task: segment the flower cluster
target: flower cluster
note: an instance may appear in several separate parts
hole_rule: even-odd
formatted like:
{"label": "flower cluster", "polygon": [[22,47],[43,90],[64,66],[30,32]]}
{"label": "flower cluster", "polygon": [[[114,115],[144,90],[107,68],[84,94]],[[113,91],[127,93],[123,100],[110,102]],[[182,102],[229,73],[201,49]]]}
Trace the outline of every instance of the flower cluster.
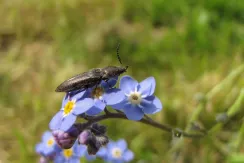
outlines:
{"label": "flower cluster", "polygon": [[123,92],[119,89],[115,88],[111,88],[116,84],[117,79],[112,79],[107,82],[107,83],[103,81],[100,85],[79,92],[71,92],[66,95],[63,100],[61,110],[55,115],[51,121],[49,126],[51,130],[56,130],[61,129],[59,130],[67,131],[75,122],[77,117],[82,114],[85,113],[86,115],[93,116],[100,113],[105,109],[106,105],[114,105],[124,100],[125,98]]}
{"label": "flower cluster", "polygon": [[53,132],[53,134],[50,134],[52,133],[48,131],[43,134],[42,142],[36,145],[36,152],[41,156],[39,160],[40,163],[47,163],[51,161],[55,163],[78,163],[82,157],[85,157],[89,162],[97,158],[95,157],[99,157],[103,159],[108,162],[115,163],[119,162],[119,163],[132,161],[131,160],[133,159],[134,155],[131,151],[127,149],[127,145],[125,141],[126,140],[120,140],[117,142],[110,142],[105,146],[101,148],[95,152],[97,154],[92,153],[94,154],[89,153],[89,147],[86,142],[87,142],[91,141],[87,135],[85,134],[82,135],[86,135],[81,138],[77,139],[69,148],[62,148],[55,143],[55,141],[63,142],[60,144],[69,144],[67,140],[71,140],[73,142],[72,138],[67,138],[70,137],[68,133],[60,132]]}
{"label": "flower cluster", "polygon": [[92,116],[96,115],[100,113],[104,110],[106,106],[110,106],[113,108],[124,112],[127,118],[131,120],[141,120],[145,114],[154,114],[158,112],[162,109],[162,105],[159,99],[155,96],[153,94],[155,90],[156,83],[154,78],[150,77],[146,79],[139,83],[130,76],[123,76],[120,81],[119,89],[114,87],[116,83],[117,79],[108,80],[108,82],[102,81],[101,84],[92,88],[82,91],[71,92],[66,95],[63,100],[61,109],[53,118],[50,123],[50,130],[60,130],[67,131],[75,122],[77,117],[83,114],[87,115]]}
{"label": "flower cluster", "polygon": [[[98,124],[97,122],[110,117],[114,118],[119,116],[130,120],[139,121],[143,119],[145,114],[154,114],[162,110],[162,105],[160,101],[154,94],[156,83],[154,78],[150,77],[140,82],[138,82],[130,76],[123,76],[120,81],[119,88],[115,87],[118,78],[112,78],[107,81],[102,81],[97,85],[91,88],[88,88],[84,90],[77,90],[72,92],[68,92],[63,99],[60,111],[54,116],[49,124],[49,128],[52,130],[52,134],[48,132],[47,136],[43,136],[42,143],[38,144],[35,150],[42,156],[40,161],[54,160],[54,162],[63,162],[67,161],[74,162],[79,162],[80,157],[85,156],[89,160],[94,159],[96,155],[102,158],[108,162],[128,162],[133,159],[134,155],[130,150],[127,150],[127,145],[124,140],[120,140],[117,142],[110,142],[106,134],[106,127]],[[87,121],[83,123],[75,123],[77,118],[82,118]],[[118,112],[119,113],[113,113],[113,109]],[[109,111],[111,108],[112,112]]]}

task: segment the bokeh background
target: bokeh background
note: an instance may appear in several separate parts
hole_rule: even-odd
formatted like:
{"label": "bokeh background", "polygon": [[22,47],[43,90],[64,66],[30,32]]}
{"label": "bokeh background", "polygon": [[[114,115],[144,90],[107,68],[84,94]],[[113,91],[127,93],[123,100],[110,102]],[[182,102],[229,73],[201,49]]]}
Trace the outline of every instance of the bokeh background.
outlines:
{"label": "bokeh background", "polygon": [[[60,109],[62,99],[64,94],[54,92],[56,86],[69,77],[96,67],[103,67],[109,65],[119,65],[116,55],[116,46],[120,42],[120,54],[124,64],[129,65],[128,74],[140,81],[150,76],[155,76],[157,84],[155,93],[162,101],[164,108],[161,112],[151,116],[155,121],[195,133],[190,126],[191,120],[211,133],[202,139],[179,139],[172,138],[172,134],[136,122],[112,119],[101,123],[108,125],[108,134],[110,138],[116,140],[123,138],[127,140],[129,147],[135,154],[135,163],[166,163],[173,162],[186,163],[195,162],[199,163],[212,162],[244,162],[244,127],[243,123],[244,111],[243,105],[244,65],[244,1],[238,0],[227,1],[223,0],[207,0],[203,1],[187,0],[153,0],[149,1],[137,0],[43,0],[0,0],[0,7],[0,148],[0,163],[17,162],[30,163],[38,161],[38,156],[34,150],[35,144],[40,141],[42,133],[48,129],[48,124],[53,115]],[[216,123],[216,115],[224,112],[231,116],[225,123]],[[104,162],[98,159],[94,162]]]}

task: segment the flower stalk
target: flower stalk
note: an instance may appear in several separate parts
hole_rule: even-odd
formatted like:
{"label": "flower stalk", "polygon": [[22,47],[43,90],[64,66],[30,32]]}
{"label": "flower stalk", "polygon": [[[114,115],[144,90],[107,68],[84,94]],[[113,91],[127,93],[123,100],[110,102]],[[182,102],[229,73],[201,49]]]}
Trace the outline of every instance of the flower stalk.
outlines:
{"label": "flower stalk", "polygon": [[[222,90],[233,84],[236,79],[244,72],[244,65],[241,65],[230,73],[225,79],[208,92],[205,97],[205,100],[201,101],[195,110],[192,114],[192,116],[191,116],[187,126],[186,127],[185,132],[189,132],[191,129],[191,124],[195,121],[197,121],[200,115],[200,114],[205,107],[206,102],[210,100],[217,94]],[[234,104],[229,109],[227,112],[228,116],[232,116],[236,113],[239,108],[237,108],[237,105],[241,103],[240,100],[243,99],[243,95],[240,95]],[[170,153],[175,152],[184,146],[184,142],[182,138],[181,140],[174,144],[169,152]],[[221,129],[223,125],[222,123],[216,123],[209,131],[208,133],[215,133]],[[242,93],[240,94],[243,94],[243,90],[241,91]]]}
{"label": "flower stalk", "polygon": [[[200,138],[206,135],[204,134],[192,134],[182,131],[176,129],[168,125],[162,124],[159,123],[153,120],[149,117],[147,116],[143,116],[145,117],[140,120],[134,122],[139,122],[144,124],[149,125],[156,128],[160,129],[164,131],[171,132],[176,132],[176,131],[180,134],[185,137],[194,138]],[[85,118],[87,121],[84,125],[88,127],[89,126],[94,123],[104,120],[109,119],[123,119],[128,120],[128,119],[125,114],[124,114],[121,112],[115,113],[109,112],[107,108],[104,110],[106,110],[105,114],[96,116],[86,116]]]}

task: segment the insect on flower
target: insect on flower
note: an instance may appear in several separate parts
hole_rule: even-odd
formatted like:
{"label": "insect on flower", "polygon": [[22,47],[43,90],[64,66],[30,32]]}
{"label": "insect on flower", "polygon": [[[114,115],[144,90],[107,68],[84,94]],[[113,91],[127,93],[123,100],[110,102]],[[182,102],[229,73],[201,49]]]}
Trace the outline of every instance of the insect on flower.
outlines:
{"label": "insect on flower", "polygon": [[[69,92],[77,90],[82,90],[98,85],[103,79],[106,83],[110,78],[112,78],[116,77],[123,73],[127,71],[128,66],[123,67],[113,66],[108,66],[104,68],[95,68],[90,70],[90,71],[82,73],[72,77],[69,79],[65,81],[58,86],[55,91],[58,92]],[[119,49],[120,43],[117,48],[117,57],[121,65],[122,65],[121,59],[119,55]]]}

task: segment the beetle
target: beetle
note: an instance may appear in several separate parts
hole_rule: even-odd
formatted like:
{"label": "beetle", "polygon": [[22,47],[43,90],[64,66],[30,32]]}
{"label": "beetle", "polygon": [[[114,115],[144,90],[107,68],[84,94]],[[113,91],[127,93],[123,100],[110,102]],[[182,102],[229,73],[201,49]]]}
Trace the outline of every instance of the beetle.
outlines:
{"label": "beetle", "polygon": [[[108,66],[104,68],[95,68],[81,74],[76,75],[67,80],[66,80],[57,87],[55,91],[58,92],[69,92],[79,90],[83,90],[91,87],[96,86],[103,80],[106,82],[110,79],[118,76],[127,71],[128,66],[122,67],[112,66]],[[118,44],[117,51],[117,57],[121,65],[122,65],[122,63],[119,54],[119,48],[120,44]]]}

